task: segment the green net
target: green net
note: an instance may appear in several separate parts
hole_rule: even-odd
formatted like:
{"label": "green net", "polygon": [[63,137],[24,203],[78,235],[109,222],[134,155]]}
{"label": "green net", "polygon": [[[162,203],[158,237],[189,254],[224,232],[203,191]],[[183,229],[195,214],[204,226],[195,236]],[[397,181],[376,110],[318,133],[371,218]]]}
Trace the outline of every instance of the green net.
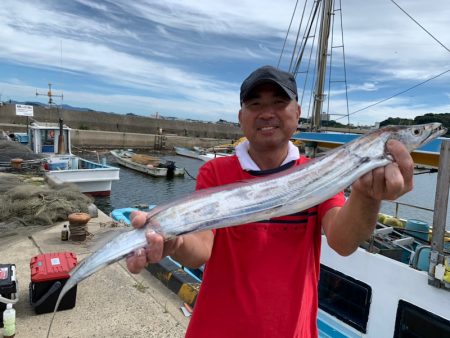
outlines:
{"label": "green net", "polygon": [[0,179],[0,222],[18,222],[25,226],[32,225],[50,225],[58,221],[67,220],[67,216],[71,213],[78,212],[88,212],[88,207],[92,202],[91,198],[81,193],[75,186],[67,184],[51,186],[46,184],[27,183],[9,174],[7,179]]}

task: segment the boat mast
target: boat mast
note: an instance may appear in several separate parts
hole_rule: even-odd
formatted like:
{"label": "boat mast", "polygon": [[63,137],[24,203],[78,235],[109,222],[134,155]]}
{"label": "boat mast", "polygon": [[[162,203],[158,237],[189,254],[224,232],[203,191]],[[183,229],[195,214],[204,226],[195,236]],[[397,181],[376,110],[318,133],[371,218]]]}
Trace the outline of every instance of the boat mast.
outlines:
{"label": "boat mast", "polygon": [[311,122],[311,129],[317,131],[320,127],[321,116],[323,103],[325,95],[324,94],[324,86],[325,80],[329,37],[330,31],[331,13],[333,4],[333,0],[324,0],[322,11],[322,18],[320,30],[318,58],[318,72],[315,89],[314,97],[313,110],[312,109],[313,114]]}
{"label": "boat mast", "polygon": [[[63,122],[60,109],[58,107],[53,101],[53,97],[59,97],[63,100],[63,92],[61,95],[57,95],[52,92],[51,83],[48,83],[48,88],[49,86],[48,92],[45,94],[38,93],[37,89],[36,92],[36,96],[48,96],[48,105],[49,107],[56,106],[56,109],[58,113],[59,123],[59,128],[58,147],[58,154],[64,154],[65,152],[64,145]],[[62,109],[62,104],[61,106],[61,111]]]}

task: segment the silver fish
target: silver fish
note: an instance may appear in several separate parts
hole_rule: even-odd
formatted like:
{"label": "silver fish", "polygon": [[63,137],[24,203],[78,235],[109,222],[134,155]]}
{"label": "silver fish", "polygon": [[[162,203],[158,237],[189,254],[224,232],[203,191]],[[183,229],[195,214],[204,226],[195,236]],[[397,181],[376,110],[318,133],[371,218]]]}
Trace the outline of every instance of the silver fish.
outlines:
{"label": "silver fish", "polygon": [[392,162],[392,157],[386,152],[385,143],[391,139],[400,140],[410,152],[446,132],[439,122],[421,125],[409,126],[392,126],[373,131],[329,152],[324,156],[317,158],[302,166],[295,167],[277,174],[219,187],[197,191],[185,197],[155,208],[148,215],[148,222],[146,227],[129,231],[119,235],[84,260],[73,269],[57,300],[55,312],[59,305],[61,298],[74,286],[100,269],[125,257],[134,251],[147,245],[145,233],[151,229],[169,239],[183,234],[259,221],[290,214],[310,208],[328,199],[352,184],[357,179],[366,173],[378,167],[384,166]]}

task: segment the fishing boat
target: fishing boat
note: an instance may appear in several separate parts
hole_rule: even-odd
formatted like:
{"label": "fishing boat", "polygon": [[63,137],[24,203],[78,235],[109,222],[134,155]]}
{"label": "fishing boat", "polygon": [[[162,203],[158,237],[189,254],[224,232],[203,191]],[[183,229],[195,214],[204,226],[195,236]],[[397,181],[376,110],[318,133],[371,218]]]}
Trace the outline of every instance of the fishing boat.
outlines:
{"label": "fishing boat", "polygon": [[[348,257],[342,257],[330,248],[325,237],[322,238],[320,279],[319,284],[319,311],[318,318],[319,336],[336,337],[450,337],[450,235],[445,230],[446,207],[448,198],[449,180],[446,172],[450,166],[449,160],[443,165],[443,159],[448,158],[450,143],[449,139],[441,138],[416,151],[412,154],[414,161],[431,168],[439,168],[438,185],[433,223],[430,225],[420,220],[410,219],[393,221],[389,224],[381,214],[373,235]],[[310,132],[302,132],[293,137],[308,147],[308,155],[314,158],[316,147],[334,148],[359,135],[323,133],[321,129],[321,117],[323,116],[324,84],[333,82],[327,76],[327,60],[331,29],[331,20],[337,20],[343,14],[338,2],[336,7],[333,0],[314,1],[310,17],[318,19],[307,22],[302,42],[296,40],[296,46],[302,46],[302,50],[293,52],[289,71],[295,74],[300,73],[301,60],[308,39],[314,40],[313,46],[317,46],[316,75],[314,79],[314,93],[312,111],[309,127]],[[318,20],[321,32],[313,35],[309,33]],[[344,51],[342,39],[340,49]],[[299,29],[297,37],[302,35]]]}
{"label": "fishing boat", "polygon": [[[230,156],[233,153],[229,149],[221,148],[212,148],[206,149],[198,147],[195,147],[192,149],[181,147],[174,147],[176,154],[182,156],[188,157],[201,160],[205,162],[218,157]],[[224,152],[228,150],[230,152]]]}
{"label": "fishing boat", "polygon": [[[313,132],[300,132],[292,136],[292,140],[301,141],[308,149],[305,151],[315,153],[317,149],[330,150],[349,142],[362,135],[353,133],[335,133]],[[416,166],[420,167],[437,169],[439,164],[440,150],[442,142],[448,138],[440,137],[433,140],[427,144],[413,151],[411,155]]]}
{"label": "fishing boat", "polygon": [[200,156],[200,152],[198,150],[186,148],[184,147],[174,147],[174,149],[177,155],[187,157],[196,159],[200,159],[199,154]]}
{"label": "fishing boat", "polygon": [[32,122],[29,127],[29,138],[28,144],[34,153],[45,155],[44,164],[45,174],[46,178],[58,184],[63,183],[71,183],[76,185],[81,192],[94,196],[109,196],[111,193],[112,181],[119,180],[119,173],[120,169],[103,163],[97,163],[72,154],[71,149],[70,128],[61,122],[59,124],[49,123]]}
{"label": "fishing boat", "polygon": [[116,160],[118,164],[133,170],[138,171],[153,177],[165,177],[169,178],[174,177],[183,177],[185,173],[184,168],[177,167],[173,161],[166,161],[162,164],[160,159],[146,155],[141,154],[137,154],[130,150],[112,150],[110,152]]}

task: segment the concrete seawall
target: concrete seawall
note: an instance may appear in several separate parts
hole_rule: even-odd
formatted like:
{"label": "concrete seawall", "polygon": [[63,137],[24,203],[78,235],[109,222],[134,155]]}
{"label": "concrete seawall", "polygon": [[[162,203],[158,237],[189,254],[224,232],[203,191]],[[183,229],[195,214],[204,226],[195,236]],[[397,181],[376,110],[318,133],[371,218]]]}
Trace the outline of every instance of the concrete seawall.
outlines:
{"label": "concrete seawall", "polygon": [[[155,134],[133,133],[118,132],[91,130],[87,130],[71,129],[71,142],[73,146],[84,148],[105,148],[109,149],[118,148],[138,148],[161,149],[173,149],[174,146],[189,147],[197,146],[206,148],[216,146],[222,144],[231,143],[233,139],[222,139],[198,137],[188,137],[169,134],[165,134],[159,135]],[[12,132],[26,132],[26,125],[14,124],[0,123],[0,130]]]}
{"label": "concrete seawall", "polygon": [[[161,129],[163,134],[172,134],[185,137],[198,138],[237,139],[241,137],[242,133],[237,125],[231,124],[181,120],[159,119],[134,115],[124,115],[112,113],[98,112],[94,111],[58,110],[54,107],[48,108],[41,106],[34,106],[34,114],[33,119],[40,122],[58,122],[59,117],[63,118],[64,123],[71,128],[81,130],[99,130],[113,132],[139,134],[157,134]],[[27,118],[23,116],[16,116],[15,104],[5,104],[0,106],[0,123],[26,125]]]}

